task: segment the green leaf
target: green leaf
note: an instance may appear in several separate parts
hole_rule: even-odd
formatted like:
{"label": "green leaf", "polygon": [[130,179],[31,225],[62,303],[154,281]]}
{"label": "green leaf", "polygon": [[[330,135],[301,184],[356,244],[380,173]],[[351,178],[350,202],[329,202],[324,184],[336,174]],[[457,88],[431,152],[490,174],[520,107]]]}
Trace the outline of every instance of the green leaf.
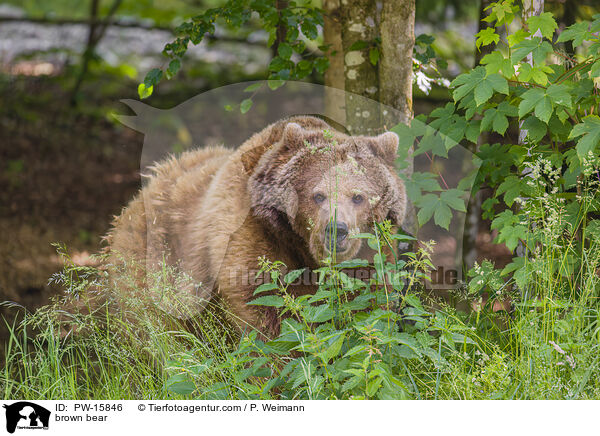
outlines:
{"label": "green leaf", "polygon": [[530,33],[523,29],[520,29],[515,32],[508,35],[507,38],[508,43],[511,48],[523,41],[528,37],[530,36]]}
{"label": "green leaf", "polygon": [[184,372],[173,375],[166,382],[167,389],[177,394],[184,395],[189,395],[195,391],[196,387],[194,383],[190,380],[189,374]]}
{"label": "green leaf", "polygon": [[250,85],[244,89],[244,92],[253,92],[262,87],[263,86],[263,82],[258,82],[251,85]]}
{"label": "green leaf", "polygon": [[498,196],[504,193],[504,200],[507,205],[511,207],[517,197],[519,197],[521,193],[521,187],[522,181],[517,176],[511,175],[504,180],[498,187],[496,191],[496,195]]}
{"label": "green leaf", "polygon": [[268,80],[267,83],[269,87],[271,90],[275,90],[282,86],[286,83],[285,80]]}
{"label": "green leaf", "polygon": [[519,104],[518,113],[519,118],[523,118],[527,114],[531,112],[541,100],[545,97],[545,93],[544,89],[540,88],[532,88],[524,93],[521,97],[522,99],[521,103]]}
{"label": "green leaf", "polygon": [[491,84],[486,82],[482,81],[479,85],[475,87],[474,94],[474,98],[477,105],[479,106],[489,100],[493,94],[493,88]]}
{"label": "green leaf", "polygon": [[508,95],[509,91],[508,84],[507,80],[499,74],[489,74],[484,80],[492,85],[493,89],[497,92]]}
{"label": "green leaf", "polygon": [[492,9],[490,13],[484,20],[482,20],[490,23],[495,22],[494,26],[497,27],[501,26],[505,24],[509,26],[514,18],[515,11],[518,11],[518,7],[513,5],[512,6],[512,1],[498,1],[492,3],[487,7],[484,10]]}
{"label": "green leaf", "polygon": [[592,66],[590,70],[590,76],[593,77],[599,77],[600,75],[600,60],[597,60]]}
{"label": "green leaf", "polygon": [[527,82],[533,82],[545,86],[548,81],[548,74],[551,74],[553,71],[550,67],[545,65],[533,66],[527,63],[521,63],[519,67],[519,72],[518,77],[520,81]]}
{"label": "green leaf", "polygon": [[343,345],[345,337],[345,332],[343,332],[327,349],[325,352],[325,360],[328,361],[333,358],[339,355]]}
{"label": "green leaf", "polygon": [[379,49],[376,47],[372,47],[369,51],[369,58],[372,65],[376,65],[378,62],[380,55]]}
{"label": "green leaf", "polygon": [[344,392],[353,389],[359,385],[364,383],[364,374],[360,374],[362,375],[355,375],[352,377],[346,380],[342,386],[341,391]]}
{"label": "green leaf", "polygon": [[310,306],[305,308],[304,312],[305,320],[310,323],[318,323],[325,322],[333,318],[336,313],[330,308],[328,304],[324,304],[319,306]]}
{"label": "green leaf", "polygon": [[548,96],[544,96],[535,106],[535,116],[547,124],[553,112],[553,108],[551,100]]}
{"label": "green leaf", "polygon": [[243,100],[240,105],[240,111],[243,115],[244,114],[249,111],[253,104],[253,100],[248,98]]}
{"label": "green leaf", "polygon": [[533,37],[530,39],[526,39],[514,46],[511,58],[513,64],[516,64],[531,53],[534,64],[539,64],[545,61],[547,55],[553,52],[553,46],[547,41],[542,40],[540,37]]}
{"label": "green leaf", "polygon": [[152,95],[153,91],[153,86],[148,87],[143,83],[142,83],[138,85],[138,94],[141,100],[147,98]]}
{"label": "green leaf", "polygon": [[146,85],[146,89],[158,83],[161,79],[163,74],[162,70],[158,69],[159,68],[155,68],[148,72],[144,80],[144,84]]}
{"label": "green leaf", "polygon": [[278,55],[282,58],[286,60],[290,59],[293,52],[293,51],[292,47],[287,43],[284,42],[280,43],[277,49],[278,53]]}
{"label": "green leaf", "polygon": [[373,397],[377,392],[381,386],[382,385],[382,381],[381,377],[378,377],[368,382],[367,386],[366,393],[368,397]]}
{"label": "green leaf", "polygon": [[348,51],[359,51],[371,46],[371,43],[367,41],[361,40],[357,41],[355,41],[348,49]]}
{"label": "green leaf", "polygon": [[166,71],[166,75],[169,80],[178,72],[181,66],[181,63],[179,59],[175,59],[171,60],[168,67]]}
{"label": "green leaf", "polygon": [[508,94],[508,83],[504,77],[496,73],[487,75],[485,67],[479,66],[469,73],[458,76],[450,85],[456,88],[453,93],[453,97],[455,101],[461,100],[473,90],[475,102],[478,106],[487,101],[492,96],[494,91],[504,94]]}
{"label": "green leaf", "polygon": [[492,108],[485,110],[484,117],[481,122],[480,129],[481,132],[489,130],[490,126],[491,126],[493,130],[502,135],[504,134],[509,124],[507,116],[513,117],[517,115],[517,108],[506,101],[499,104],[497,108]]}
{"label": "green leaf", "polygon": [[370,264],[367,260],[361,259],[350,259],[352,260],[347,260],[340,263],[334,267],[342,269],[347,268],[351,268],[366,267]]}
{"label": "green leaf", "polygon": [[505,210],[494,219],[491,226],[492,230],[496,229],[500,230],[496,239],[499,242],[504,242],[509,249],[509,250],[514,251],[520,240],[526,240],[528,231],[527,226],[520,224],[521,217],[515,216],[511,210]]}
{"label": "green leaf", "polygon": [[246,304],[250,305],[267,306],[274,307],[281,307],[284,305],[284,301],[282,297],[274,295],[270,295],[266,296],[263,296],[251,301]]}
{"label": "green leaf", "polygon": [[547,132],[547,125],[536,117],[533,115],[528,117],[523,121],[522,128],[523,130],[527,131],[527,137],[533,142],[537,142],[541,140],[545,136]]}
{"label": "green leaf", "polygon": [[291,271],[285,275],[284,280],[285,284],[290,284],[294,282],[295,280],[299,278],[306,269],[307,268],[304,268],[300,269]]}
{"label": "green leaf", "polygon": [[581,161],[585,157],[587,158],[590,152],[594,153],[600,141],[600,118],[596,115],[590,115],[584,118],[583,117],[583,122],[575,125],[570,134],[568,139],[572,139],[581,136],[577,143],[576,148],[577,154]]}
{"label": "green leaf", "polygon": [[260,293],[272,290],[278,289],[278,288],[277,284],[273,283],[264,283],[257,287],[253,294],[254,295],[256,295]]}
{"label": "green leaf", "polygon": [[548,87],[546,91],[546,95],[551,99],[554,104],[559,105],[565,106],[571,109],[572,105],[572,101],[568,86],[564,84],[553,84]]}
{"label": "green leaf", "polygon": [[534,34],[539,30],[543,37],[551,40],[555,30],[558,28],[557,24],[551,12],[544,12],[539,15],[534,15],[528,18],[527,22],[529,31]]}
{"label": "green leaf", "polygon": [[465,131],[465,135],[466,139],[475,144],[478,142],[479,135],[481,130],[480,128],[481,122],[480,120],[477,120],[470,122]]}
{"label": "green leaf", "polygon": [[573,46],[576,47],[580,46],[584,40],[590,39],[592,35],[588,30],[590,25],[589,21],[581,21],[570,26],[565,29],[558,37],[557,42],[573,41]]}
{"label": "green leaf", "polygon": [[327,69],[329,68],[330,62],[328,58],[324,57],[318,57],[314,62],[315,69],[321,74],[324,74]]}
{"label": "green leaf", "polygon": [[514,76],[514,68],[510,59],[504,57],[500,51],[495,51],[484,56],[481,60],[481,64],[485,65],[486,71],[488,75],[496,73],[502,73],[503,76],[509,78]]}
{"label": "green leaf", "polygon": [[491,27],[487,27],[476,34],[476,46],[478,49],[482,46],[485,46],[494,43],[498,43],[500,36],[495,32],[495,28]]}
{"label": "green leaf", "polygon": [[449,206],[453,209],[458,210],[456,211],[466,212],[465,202],[462,197],[466,194],[462,191],[457,189],[450,189],[443,191],[440,195],[440,200]]}
{"label": "green leaf", "polygon": [[452,216],[451,208],[462,212],[466,212],[464,200],[460,197],[464,196],[464,192],[457,189],[451,189],[444,191],[438,196],[434,194],[427,194],[418,199],[415,203],[419,209],[417,216],[420,225],[426,223],[433,216],[435,224],[446,229],[448,229]]}
{"label": "green leaf", "polygon": [[517,286],[524,291],[530,279],[532,270],[532,266],[531,262],[527,262],[527,259],[523,257],[515,257],[511,263],[509,264],[502,270],[501,275],[505,275],[514,272],[513,277]]}

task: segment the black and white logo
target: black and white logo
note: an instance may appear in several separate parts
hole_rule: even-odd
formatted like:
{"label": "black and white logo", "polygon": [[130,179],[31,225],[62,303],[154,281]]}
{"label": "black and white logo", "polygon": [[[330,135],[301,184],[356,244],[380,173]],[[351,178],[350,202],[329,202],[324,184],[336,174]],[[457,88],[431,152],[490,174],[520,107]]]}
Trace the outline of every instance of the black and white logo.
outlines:
{"label": "black and white logo", "polygon": [[16,429],[48,429],[49,421],[51,412],[43,407],[31,402],[22,401],[7,405],[2,405],[6,410],[6,428],[9,433],[14,433]]}

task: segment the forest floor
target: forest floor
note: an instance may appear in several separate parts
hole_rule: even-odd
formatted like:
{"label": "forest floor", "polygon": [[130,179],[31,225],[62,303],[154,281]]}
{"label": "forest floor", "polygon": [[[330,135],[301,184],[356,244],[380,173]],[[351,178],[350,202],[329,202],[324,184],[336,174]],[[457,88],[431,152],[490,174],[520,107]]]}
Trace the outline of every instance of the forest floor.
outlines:
{"label": "forest floor", "polygon": [[75,260],[80,263],[89,262],[89,254],[98,252],[101,245],[101,237],[108,230],[112,216],[118,213],[140,186],[139,164],[143,135],[92,112],[77,111],[69,103],[68,94],[59,83],[41,78],[4,78],[0,82],[0,163],[0,278],[0,301],[10,300],[31,309],[47,303],[51,295],[60,291],[57,287],[47,284],[51,275],[61,269],[62,263],[51,242],[64,242]]}

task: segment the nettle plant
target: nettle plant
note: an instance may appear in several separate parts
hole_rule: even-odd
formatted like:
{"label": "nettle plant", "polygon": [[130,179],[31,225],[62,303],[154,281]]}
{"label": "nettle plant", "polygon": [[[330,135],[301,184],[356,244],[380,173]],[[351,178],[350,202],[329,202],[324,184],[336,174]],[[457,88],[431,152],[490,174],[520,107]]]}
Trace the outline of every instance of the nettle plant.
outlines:
{"label": "nettle plant", "polygon": [[[428,117],[420,118],[403,132],[407,141],[418,140],[420,148],[441,155],[461,142],[473,144],[479,169],[474,181],[474,192],[485,187],[493,189],[493,195],[483,202],[483,218],[492,219],[492,228],[499,232],[494,242],[502,243],[519,255],[502,271],[493,273],[489,264],[475,267],[471,272],[470,292],[476,293],[485,290],[499,295],[516,288],[523,296],[543,293],[553,290],[566,297],[581,289],[597,293],[596,269],[598,265],[597,241],[600,236],[600,221],[593,218],[599,207],[600,124],[597,82],[600,78],[600,15],[572,25],[556,36],[557,24],[551,13],[546,12],[526,19],[520,29],[511,33],[510,26],[518,12],[513,0],[491,3],[486,21],[493,25],[477,34],[477,47],[495,45],[495,50],[482,58],[482,65],[457,77],[452,83],[454,102],[433,111]],[[559,48],[559,43],[570,41],[578,53],[570,55]],[[498,135],[504,136],[503,143],[477,143]],[[511,286],[507,286],[506,278],[512,278]],[[424,188],[431,179],[423,178]]]}
{"label": "nettle plant", "polygon": [[[168,389],[175,393],[203,399],[390,399],[421,398],[417,373],[425,368],[439,377],[451,370],[449,358],[477,348],[473,331],[458,319],[442,312],[431,313],[422,304],[419,297],[423,281],[428,279],[426,271],[433,267],[429,259],[431,246],[425,245],[415,253],[404,253],[401,260],[392,246],[413,237],[392,233],[390,222],[374,225],[374,233],[361,233],[352,237],[366,239],[370,247],[377,251],[374,260],[374,275],[363,281],[347,273],[355,268],[364,268],[370,266],[366,260],[348,260],[337,264],[332,258],[325,259],[323,266],[315,271],[318,275],[318,292],[295,297],[287,288],[304,273],[301,269],[283,274],[283,263],[261,259],[261,274],[266,271],[271,281],[257,287],[252,305],[278,308],[282,317],[280,336],[267,341],[254,330],[243,336],[238,345],[221,359],[198,359],[193,351],[173,357],[168,364],[168,371],[172,374],[166,383]],[[383,247],[388,247],[390,255],[385,254]]]}

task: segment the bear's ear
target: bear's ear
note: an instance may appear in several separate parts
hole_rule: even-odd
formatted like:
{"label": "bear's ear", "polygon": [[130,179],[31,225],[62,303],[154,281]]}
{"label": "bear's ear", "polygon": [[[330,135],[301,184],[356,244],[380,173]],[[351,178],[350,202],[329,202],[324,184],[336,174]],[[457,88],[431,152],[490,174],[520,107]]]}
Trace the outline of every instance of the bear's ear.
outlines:
{"label": "bear's ear", "polygon": [[291,122],[286,125],[283,132],[282,139],[282,149],[287,150],[295,150],[304,144],[304,130],[298,123]]}
{"label": "bear's ear", "polygon": [[399,138],[395,133],[391,132],[387,132],[373,138],[372,142],[370,142],[370,148],[374,155],[381,158],[387,162],[392,163],[396,160],[399,143]]}

